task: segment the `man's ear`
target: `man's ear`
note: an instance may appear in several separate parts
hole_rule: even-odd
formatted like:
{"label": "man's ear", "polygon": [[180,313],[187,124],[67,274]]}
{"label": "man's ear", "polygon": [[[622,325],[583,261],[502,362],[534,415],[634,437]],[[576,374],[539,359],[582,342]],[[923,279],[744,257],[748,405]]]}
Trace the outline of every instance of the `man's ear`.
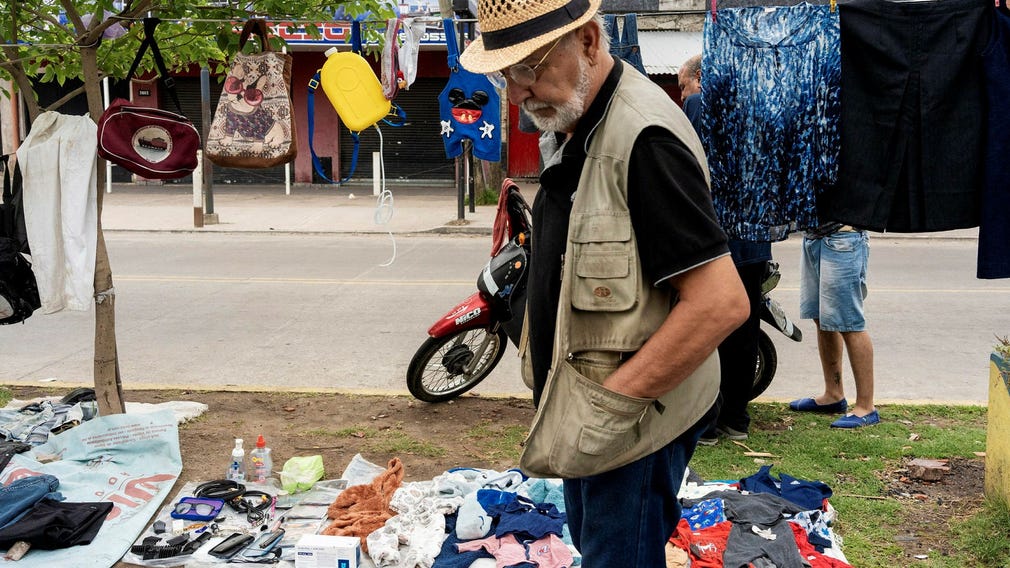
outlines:
{"label": "man's ear", "polygon": [[596,57],[600,41],[601,28],[595,20],[591,20],[580,27],[576,39],[579,43],[579,47],[582,53],[586,55],[589,59],[591,64],[597,64]]}

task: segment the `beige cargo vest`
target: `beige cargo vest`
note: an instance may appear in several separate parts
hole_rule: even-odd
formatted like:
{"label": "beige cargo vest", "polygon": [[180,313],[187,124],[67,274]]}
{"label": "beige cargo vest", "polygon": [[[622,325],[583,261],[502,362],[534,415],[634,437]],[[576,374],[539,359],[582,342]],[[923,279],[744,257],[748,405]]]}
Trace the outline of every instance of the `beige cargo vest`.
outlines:
{"label": "beige cargo vest", "polygon": [[[638,350],[667,317],[677,298],[667,286],[656,287],[643,276],[627,202],[628,163],[633,144],[641,131],[651,125],[659,125],[675,134],[691,150],[708,178],[708,168],[702,147],[688,119],[659,87],[627,65],[602,121],[593,129],[571,215],[551,367],[541,401],[521,459],[522,470],[533,476],[583,477],[620,467],[665,446],[701,418],[714,402],[719,391],[719,361],[715,352],[688,379],[655,401],[620,395],[599,385],[620,363],[622,358]],[[521,342],[524,380],[532,386],[526,334]]]}

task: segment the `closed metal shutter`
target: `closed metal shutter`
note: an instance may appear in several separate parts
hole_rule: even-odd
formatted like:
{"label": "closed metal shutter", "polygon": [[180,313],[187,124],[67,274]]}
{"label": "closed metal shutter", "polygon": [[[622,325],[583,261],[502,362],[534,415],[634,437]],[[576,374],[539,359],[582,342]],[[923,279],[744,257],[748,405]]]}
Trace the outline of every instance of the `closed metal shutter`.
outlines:
{"label": "closed metal shutter", "polygon": [[[284,182],[284,165],[261,169],[227,168],[214,165],[213,170],[213,180],[215,184],[275,184]],[[183,112],[193,123],[203,137],[203,128],[200,81],[199,77],[176,77],[176,88]],[[210,102],[211,116],[215,114],[222,87],[215,77],[210,77]],[[175,112],[175,106],[165,89],[159,89],[159,102],[160,108]],[[192,184],[192,176],[188,176],[175,180],[166,180],[166,183],[179,183]]]}
{"label": "closed metal shutter", "polygon": [[[393,127],[380,122],[384,168],[387,181],[393,182],[434,181],[451,183],[454,178],[454,162],[446,157],[440,134],[439,109],[437,97],[446,84],[447,78],[418,78],[408,91],[401,91],[393,101],[406,112],[407,124],[401,127]],[[372,175],[372,153],[379,151],[380,137],[373,127],[360,133],[360,146],[358,163],[352,179],[357,180],[370,179]],[[351,162],[354,144],[347,128],[341,128],[340,143],[341,177],[347,175]]]}

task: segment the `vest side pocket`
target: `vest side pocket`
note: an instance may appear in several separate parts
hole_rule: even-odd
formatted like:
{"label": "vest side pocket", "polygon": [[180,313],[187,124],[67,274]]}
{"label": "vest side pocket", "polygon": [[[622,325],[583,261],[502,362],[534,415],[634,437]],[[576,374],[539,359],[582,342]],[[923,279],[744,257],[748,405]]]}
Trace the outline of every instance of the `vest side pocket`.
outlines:
{"label": "vest side pocket", "polygon": [[625,452],[636,444],[641,436],[639,425],[652,400],[633,397],[611,391],[579,372],[569,362],[562,362],[558,378],[569,387],[568,397],[570,401],[565,423],[577,428],[577,455],[589,462],[602,458],[606,461]]}

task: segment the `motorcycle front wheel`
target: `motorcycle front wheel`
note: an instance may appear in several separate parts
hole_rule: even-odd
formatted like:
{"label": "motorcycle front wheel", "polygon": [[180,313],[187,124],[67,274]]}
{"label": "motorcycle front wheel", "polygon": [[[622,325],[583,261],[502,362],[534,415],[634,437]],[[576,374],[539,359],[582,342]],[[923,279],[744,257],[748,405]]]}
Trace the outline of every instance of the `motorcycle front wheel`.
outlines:
{"label": "motorcycle front wheel", "polygon": [[[505,331],[500,328],[495,332],[486,327],[461,331],[449,336],[437,338],[429,337],[413,356],[407,371],[407,383],[410,393],[419,400],[434,403],[448,401],[473,388],[491,372],[503,356],[507,339]],[[467,369],[479,354],[479,358],[471,373]],[[482,352],[480,346],[487,343]]]}
{"label": "motorcycle front wheel", "polygon": [[777,353],[773,342],[769,336],[761,329],[759,329],[758,336],[758,360],[756,366],[754,381],[752,387],[750,398],[752,400],[756,398],[765,391],[772,381],[777,369]]}

